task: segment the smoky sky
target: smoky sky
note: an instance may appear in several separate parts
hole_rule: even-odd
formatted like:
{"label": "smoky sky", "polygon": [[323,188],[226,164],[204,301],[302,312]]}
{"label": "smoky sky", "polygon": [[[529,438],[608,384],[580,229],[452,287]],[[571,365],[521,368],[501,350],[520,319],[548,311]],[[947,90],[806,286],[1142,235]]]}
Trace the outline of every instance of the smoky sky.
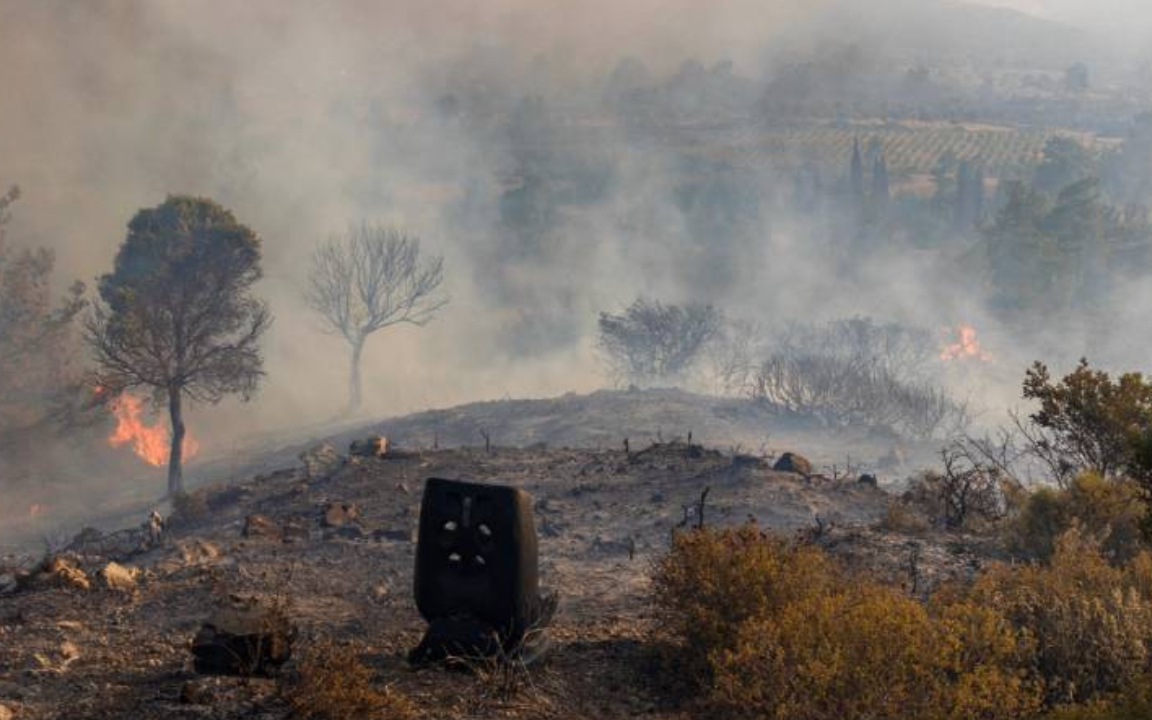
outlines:
{"label": "smoky sky", "polygon": [[[524,96],[543,97],[563,134],[566,103],[592,96],[623,57],[639,57],[654,76],[668,78],[693,57],[706,72],[731,73],[734,82],[758,82],[781,54],[829,40],[818,36],[845,1],[684,0],[338,1],[0,0],[0,184],[19,183],[24,195],[13,211],[10,240],[55,249],[61,287],[74,278],[91,282],[108,267],[133,213],[174,193],[207,194],[230,208],[264,238],[266,276],[259,287],[276,317],[266,343],[268,378],[255,403],[192,412],[192,430],[211,452],[227,452],[231,439],[279,427],[318,425],[340,412],[347,372],[347,348],[325,333],[302,300],[308,258],[315,244],[362,220],[400,225],[421,236],[425,250],[445,255],[449,306],[428,328],[393,328],[370,341],[365,358],[366,403],[375,415],[388,415],[459,401],[589,390],[604,384],[595,360],[592,332],[598,310],[621,308],[640,293],[678,301],[702,299],[771,323],[869,312],[937,327],[963,319],[984,321],[975,292],[924,285],[916,257],[891,258],[863,268],[858,286],[848,290],[838,283],[836,265],[808,243],[802,229],[749,203],[738,239],[697,260],[688,238],[703,232],[674,205],[678,158],[610,128],[588,143],[612,161],[596,200],[555,220],[559,239],[547,254],[520,253],[498,221],[512,163],[499,128],[465,128],[443,112],[442,97],[469,87],[482,99],[510,109]],[[741,189],[705,182],[692,192],[737,197]],[[757,188],[762,179],[752,175],[741,186]]]}

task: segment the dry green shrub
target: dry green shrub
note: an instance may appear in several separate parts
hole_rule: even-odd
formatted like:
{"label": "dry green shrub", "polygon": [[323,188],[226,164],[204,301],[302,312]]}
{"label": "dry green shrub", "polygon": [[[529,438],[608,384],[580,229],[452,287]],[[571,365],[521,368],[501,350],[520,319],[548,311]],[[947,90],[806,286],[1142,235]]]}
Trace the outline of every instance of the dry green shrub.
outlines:
{"label": "dry green shrub", "polygon": [[714,657],[735,647],[747,622],[770,616],[807,594],[828,594],[841,579],[826,555],[818,549],[792,545],[781,539],[763,534],[752,524],[736,530],[716,532],[707,529],[675,535],[670,553],[656,561],[653,576],[653,600],[659,621],[656,640],[667,649],[666,660],[677,665],[683,677],[701,689],[711,684]]}
{"label": "dry green shrub", "polygon": [[897,719],[1026,718],[1039,709],[1040,693],[1022,670],[1027,642],[993,610],[966,605],[949,607],[944,617],[933,617],[924,605],[887,587],[864,582],[824,596],[811,596],[786,607],[779,615],[748,623],[735,649],[718,658],[712,701],[728,714],[796,720],[828,720],[871,717]]}
{"label": "dry green shrub", "polygon": [[968,593],[970,602],[995,608],[1036,641],[1031,667],[1044,681],[1049,704],[1084,702],[1125,688],[1148,669],[1152,643],[1152,603],[1147,592],[1152,583],[1152,559],[1142,554],[1126,568],[1118,568],[1108,563],[1095,541],[1073,528],[1057,540],[1050,565],[1018,567],[1002,565],[992,567],[975,581]]}
{"label": "dry green shrub", "polygon": [[1031,717],[1039,708],[1041,692],[1027,674],[1027,661],[1032,655],[1031,643],[990,606],[979,606],[962,598],[928,607],[894,589],[850,575],[819,550],[765,535],[752,527],[723,531],[703,530],[676,536],[671,552],[657,563],[653,579],[658,635],[671,651],[667,656],[697,691],[702,703],[715,715],[800,720],[836,720],[861,717],[916,720],[1007,719]]}
{"label": "dry green shrub", "polygon": [[1141,526],[1146,510],[1139,486],[1129,481],[1106,479],[1095,473],[1081,473],[1071,480],[1066,489],[1041,488],[1026,496],[1005,529],[1005,539],[1009,550],[1021,558],[1046,561],[1052,557],[1058,538],[1074,527],[1097,539],[1106,557],[1116,564],[1128,561],[1147,547]]}
{"label": "dry green shrub", "polygon": [[376,684],[372,671],[361,662],[354,646],[321,640],[315,642],[300,660],[294,678],[282,688],[283,695],[292,709],[293,716],[302,720],[406,720],[417,717],[416,708],[407,698],[390,688]]}

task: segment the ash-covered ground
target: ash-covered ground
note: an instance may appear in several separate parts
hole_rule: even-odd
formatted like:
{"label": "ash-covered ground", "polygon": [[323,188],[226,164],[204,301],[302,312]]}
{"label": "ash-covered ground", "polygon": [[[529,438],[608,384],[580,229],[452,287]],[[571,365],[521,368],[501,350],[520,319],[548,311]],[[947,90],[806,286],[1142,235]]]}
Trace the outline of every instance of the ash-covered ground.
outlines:
{"label": "ash-covered ground", "polygon": [[[812,475],[771,470],[772,460],[735,433],[756,426],[773,438],[771,418],[733,420],[727,405],[679,393],[602,394],[530,403],[490,403],[392,421],[373,428],[391,436],[391,447],[384,457],[339,457],[312,451],[310,473],[295,447],[235,462],[264,469],[200,489],[192,520],[170,530],[159,546],[138,554],[130,547],[140,534],[88,532],[72,544],[70,558],[90,581],[87,590],[58,576],[0,596],[0,703],[21,718],[289,718],[273,679],[204,678],[193,672],[189,644],[203,621],[218,607],[244,602],[285,603],[300,632],[298,652],[321,636],[362,643],[365,660],[385,682],[414,699],[427,717],[678,717],[645,651],[648,572],[678,525],[698,522],[696,504],[706,488],[705,523],[731,524],[749,521],[785,533],[805,533],[852,563],[882,569],[899,581],[915,562],[918,583],[968,571],[979,563],[979,554],[960,540],[890,535],[875,529],[893,498],[886,490],[816,460]],[[413,605],[412,572],[421,489],[429,476],[512,484],[534,495],[542,583],[561,595],[561,609],[549,633],[555,644],[545,662],[531,670],[531,687],[512,699],[493,697],[481,679],[466,673],[410,668],[404,658],[426,627]],[[140,573],[124,587],[113,590],[99,575],[112,559]],[[787,449],[834,461],[844,447],[780,447],[773,440],[772,453]],[[879,440],[846,445],[877,460],[887,451]],[[816,441],[820,433],[792,428],[788,442]],[[557,447],[554,440],[580,433],[585,447]],[[140,524],[147,515],[123,512],[120,522]],[[343,456],[352,432],[331,443]],[[489,450],[472,435],[481,429],[493,440]],[[633,427],[625,451],[621,424]],[[265,526],[248,519],[263,515]]]}

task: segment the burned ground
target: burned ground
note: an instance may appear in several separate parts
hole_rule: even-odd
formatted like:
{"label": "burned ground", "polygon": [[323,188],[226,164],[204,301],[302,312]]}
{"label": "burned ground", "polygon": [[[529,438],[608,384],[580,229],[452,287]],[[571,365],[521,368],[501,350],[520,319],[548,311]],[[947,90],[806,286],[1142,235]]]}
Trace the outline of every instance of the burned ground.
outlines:
{"label": "burned ground", "polygon": [[[92,589],[35,587],[0,598],[0,703],[16,709],[20,718],[135,718],[288,717],[288,707],[276,696],[274,680],[202,679],[191,670],[190,639],[214,607],[253,599],[286,603],[301,632],[298,649],[319,636],[361,642],[365,659],[383,680],[414,699],[427,717],[677,717],[653,675],[645,648],[647,571],[677,525],[698,522],[693,506],[708,487],[704,522],[727,525],[753,519],[766,528],[806,533],[854,562],[880,564],[899,574],[911,557],[908,541],[869,529],[886,512],[891,496],[867,482],[774,472],[765,461],[680,442],[670,442],[637,449],[459,449],[395,452],[383,458],[355,456],[328,477],[309,479],[299,464],[236,484],[203,490],[201,513],[170,533],[163,545],[128,560],[144,571],[134,591],[108,590],[93,574],[109,560],[95,536],[76,545],[77,563],[93,575]],[[492,698],[483,681],[465,673],[409,668],[403,657],[418,641],[424,625],[412,602],[411,580],[419,499],[423,480],[434,475],[506,483],[529,490],[535,498],[543,584],[561,591],[562,609],[550,633],[556,644],[546,663],[532,670],[532,687],[511,699]],[[961,573],[975,561],[966,549],[922,539],[916,555],[927,573]],[[260,514],[285,533],[262,533],[260,522],[245,532],[248,516]]]}

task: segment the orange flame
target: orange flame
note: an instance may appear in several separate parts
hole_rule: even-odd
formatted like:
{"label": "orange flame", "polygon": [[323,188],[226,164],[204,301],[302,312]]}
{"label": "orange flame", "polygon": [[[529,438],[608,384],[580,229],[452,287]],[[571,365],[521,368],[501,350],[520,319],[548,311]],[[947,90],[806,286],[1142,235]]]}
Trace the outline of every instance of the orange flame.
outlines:
{"label": "orange flame", "polygon": [[971,359],[983,361],[988,361],[992,360],[992,355],[983,349],[977,337],[976,329],[968,325],[962,324],[956,328],[957,341],[953,343],[946,343],[940,355],[941,361],[964,360]]}
{"label": "orange flame", "polygon": [[[109,405],[116,418],[118,424],[107,442],[113,447],[120,447],[130,443],[135,454],[146,462],[157,467],[166,465],[169,460],[171,437],[169,430],[162,421],[149,425],[141,419],[143,404],[140,399],[126,393],[117,397]],[[185,460],[192,458],[199,451],[199,443],[188,433],[183,440],[183,456]]]}

